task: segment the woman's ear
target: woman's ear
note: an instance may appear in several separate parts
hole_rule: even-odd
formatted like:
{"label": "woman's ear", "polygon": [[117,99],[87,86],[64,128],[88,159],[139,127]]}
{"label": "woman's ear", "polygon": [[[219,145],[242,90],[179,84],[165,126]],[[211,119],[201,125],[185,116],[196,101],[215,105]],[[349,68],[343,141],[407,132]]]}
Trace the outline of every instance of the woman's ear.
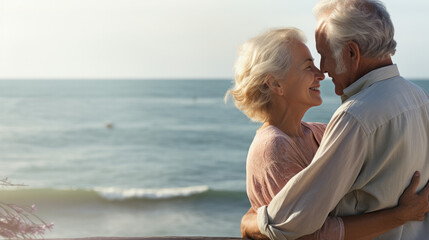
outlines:
{"label": "woman's ear", "polygon": [[357,69],[361,58],[360,51],[359,47],[357,43],[353,41],[349,41],[347,44],[348,58],[349,58],[351,62],[351,66],[355,69]]}
{"label": "woman's ear", "polygon": [[278,80],[271,76],[267,76],[266,79],[265,84],[269,87],[272,92],[278,95],[283,95],[283,89],[282,89],[280,84]]}

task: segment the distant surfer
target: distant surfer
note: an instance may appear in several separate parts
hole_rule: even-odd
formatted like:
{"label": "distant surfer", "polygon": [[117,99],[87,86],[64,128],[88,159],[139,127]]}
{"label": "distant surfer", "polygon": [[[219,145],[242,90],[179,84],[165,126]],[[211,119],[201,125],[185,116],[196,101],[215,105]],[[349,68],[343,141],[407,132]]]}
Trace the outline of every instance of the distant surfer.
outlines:
{"label": "distant surfer", "polygon": [[113,123],[107,122],[106,121],[105,126],[107,129],[113,129],[114,127]]}

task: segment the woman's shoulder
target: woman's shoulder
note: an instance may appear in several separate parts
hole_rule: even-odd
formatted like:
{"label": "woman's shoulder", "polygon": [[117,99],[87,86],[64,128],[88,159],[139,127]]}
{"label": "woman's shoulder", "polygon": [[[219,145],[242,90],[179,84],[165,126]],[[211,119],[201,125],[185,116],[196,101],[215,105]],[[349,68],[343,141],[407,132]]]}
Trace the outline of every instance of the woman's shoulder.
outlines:
{"label": "woman's shoulder", "polygon": [[313,130],[314,128],[314,130],[325,131],[325,130],[327,126],[327,124],[326,123],[314,122],[303,122],[301,123],[307,126]]}
{"label": "woman's shoulder", "polygon": [[278,128],[272,125],[270,125],[258,130],[255,136],[255,140],[259,140],[260,144],[258,145],[263,145],[265,148],[268,147],[274,146],[278,144],[284,144],[289,143],[293,140],[290,137]]}
{"label": "woman's shoulder", "polygon": [[294,146],[292,141],[290,137],[277,128],[273,126],[268,126],[258,131],[250,148],[248,158],[248,164],[253,165],[255,164],[259,167],[268,167],[273,164],[277,164],[280,162],[284,162],[288,157],[294,150]]}

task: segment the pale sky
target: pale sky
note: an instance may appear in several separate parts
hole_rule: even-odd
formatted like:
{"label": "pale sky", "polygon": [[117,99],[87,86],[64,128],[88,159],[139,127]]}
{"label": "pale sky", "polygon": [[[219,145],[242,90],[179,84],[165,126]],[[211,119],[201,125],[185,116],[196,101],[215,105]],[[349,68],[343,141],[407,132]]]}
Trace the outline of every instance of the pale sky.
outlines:
{"label": "pale sky", "polygon": [[[312,13],[312,9],[317,0],[156,0],[0,0],[0,79],[118,79],[233,78],[233,66],[239,45],[248,39],[270,28],[293,26],[302,29],[307,36],[309,46],[318,67],[319,57],[314,46],[314,29],[316,21]],[[428,41],[429,0],[384,0],[396,29],[397,52],[393,59],[398,64],[401,74],[408,78],[429,78],[427,59],[429,55]]]}

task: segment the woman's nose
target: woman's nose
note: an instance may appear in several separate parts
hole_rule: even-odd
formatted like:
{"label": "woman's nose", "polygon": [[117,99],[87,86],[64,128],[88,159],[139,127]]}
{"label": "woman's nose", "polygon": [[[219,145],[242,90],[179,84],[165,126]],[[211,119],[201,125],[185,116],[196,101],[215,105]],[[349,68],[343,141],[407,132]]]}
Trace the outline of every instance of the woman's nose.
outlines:
{"label": "woman's nose", "polygon": [[324,80],[325,76],[325,74],[320,70],[316,68],[316,75],[315,73],[316,80],[320,81]]}

